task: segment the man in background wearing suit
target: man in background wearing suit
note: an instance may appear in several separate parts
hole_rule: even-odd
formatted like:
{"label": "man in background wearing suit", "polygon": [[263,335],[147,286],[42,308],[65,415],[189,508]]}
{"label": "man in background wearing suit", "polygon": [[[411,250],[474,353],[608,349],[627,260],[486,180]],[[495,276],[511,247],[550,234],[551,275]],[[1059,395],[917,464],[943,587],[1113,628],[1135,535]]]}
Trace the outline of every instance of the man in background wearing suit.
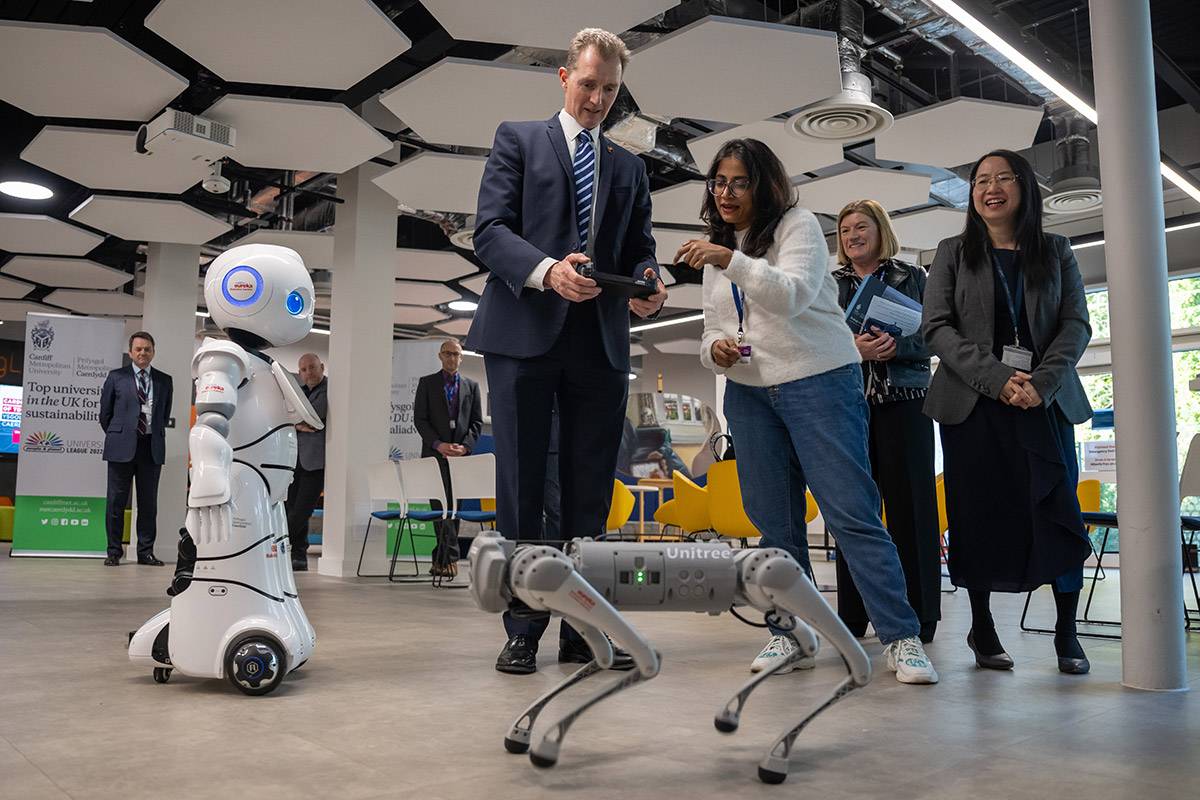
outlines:
{"label": "man in background wearing suit", "polygon": [[[470,455],[483,428],[481,401],[478,383],[458,373],[464,352],[457,340],[447,340],[442,344],[438,354],[443,369],[420,379],[414,401],[414,424],[422,439],[421,457],[437,457],[450,510],[454,508],[450,479],[448,458]],[[458,542],[459,520],[438,521],[437,544],[433,553],[431,573],[443,577],[454,577],[457,573],[457,562],[460,557]]]}
{"label": "man in background wearing suit", "polygon": [[155,557],[153,550],[156,536],[157,493],[161,467],[165,460],[165,433],[171,408],[173,387],[171,376],[150,366],[154,356],[154,340],[150,333],[138,330],[129,339],[129,354],[132,364],[109,372],[103,386],[100,404],[99,421],[105,435],[102,457],[108,464],[106,529],[108,535],[106,566],[118,566],[121,558],[124,511],[129,504],[132,483],[136,478],[137,494],[137,560],[139,564],[160,566],[164,563]]}
{"label": "man in background wearing suit", "polygon": [[[612,494],[614,470],[628,391],[630,310],[644,318],[658,312],[667,296],[660,281],[651,299],[627,300],[616,292],[603,293],[595,281],[578,275],[576,265],[591,262],[597,271],[639,278],[657,276],[648,175],[642,160],[603,137],[599,129],[617,97],[629,54],[622,40],[607,31],[586,28],[574,36],[559,75],[565,107],[547,121],[501,123],[480,186],[474,242],[477,255],[491,271],[467,339],[467,346],[484,354],[490,392],[497,461],[497,528],[509,538],[538,539],[543,529],[543,504],[552,407],[557,398],[560,426],[561,531],[564,538],[602,534]],[[508,641],[497,659],[496,669],[509,674],[534,673],[538,643],[549,621],[504,614]],[[560,632],[559,661],[589,662],[592,653],[578,633],[565,623]],[[631,669],[633,660],[620,650],[615,666]]]}
{"label": "man in background wearing suit", "polygon": [[[296,424],[298,448],[297,462],[286,503],[292,566],[295,571],[308,571],[307,557],[309,520],[324,488],[325,450],[325,430],[315,430],[304,422]],[[299,375],[303,390],[314,410],[322,422],[326,421],[328,408],[325,366],[315,353],[306,353],[300,357],[298,364]]]}

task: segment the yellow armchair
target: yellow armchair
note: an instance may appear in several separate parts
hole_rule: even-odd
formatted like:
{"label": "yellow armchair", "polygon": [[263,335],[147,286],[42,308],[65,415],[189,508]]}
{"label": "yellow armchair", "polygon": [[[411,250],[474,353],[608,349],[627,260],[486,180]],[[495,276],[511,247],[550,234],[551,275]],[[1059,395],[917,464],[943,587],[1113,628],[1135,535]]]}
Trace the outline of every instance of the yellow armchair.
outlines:
{"label": "yellow armchair", "polygon": [[709,465],[707,486],[708,492],[711,527],[720,536],[731,539],[739,539],[745,547],[748,539],[761,537],[760,533],[745,512],[735,461],[720,461]]}
{"label": "yellow armchair", "polygon": [[635,503],[635,496],[620,480],[614,479],[613,495],[608,516],[606,522],[606,531],[619,531],[628,521],[632,513]]}
{"label": "yellow armchair", "polygon": [[654,515],[655,520],[660,524],[663,534],[668,527],[677,527],[685,534],[712,529],[709,507],[709,498],[707,488],[699,486],[677,470],[673,475],[674,498],[658,507]]}

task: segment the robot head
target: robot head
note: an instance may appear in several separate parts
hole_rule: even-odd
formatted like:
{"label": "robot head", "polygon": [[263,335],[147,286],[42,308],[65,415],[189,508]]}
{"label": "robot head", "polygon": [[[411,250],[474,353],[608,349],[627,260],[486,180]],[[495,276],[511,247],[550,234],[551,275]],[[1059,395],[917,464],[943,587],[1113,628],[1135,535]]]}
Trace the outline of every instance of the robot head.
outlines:
{"label": "robot head", "polygon": [[311,278],[300,256],[293,249],[269,244],[251,244],[231,248],[211,262],[206,275],[204,291],[208,311],[216,324],[228,332],[234,341],[248,347],[283,346],[303,339],[311,331],[314,308],[314,291]]}

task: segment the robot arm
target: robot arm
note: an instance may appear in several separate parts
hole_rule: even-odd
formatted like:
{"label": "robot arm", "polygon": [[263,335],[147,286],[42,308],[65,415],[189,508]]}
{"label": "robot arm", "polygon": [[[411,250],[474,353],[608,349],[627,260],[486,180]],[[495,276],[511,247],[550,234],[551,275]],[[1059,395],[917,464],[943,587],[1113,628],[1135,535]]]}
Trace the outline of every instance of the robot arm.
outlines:
{"label": "robot arm", "polygon": [[229,501],[232,459],[232,450],[227,439],[229,422],[236,410],[238,386],[248,369],[245,352],[234,343],[206,339],[193,360],[193,373],[196,379],[196,399],[197,421],[189,436],[189,453],[191,461],[191,484],[188,501],[189,507],[194,508],[223,504]]}

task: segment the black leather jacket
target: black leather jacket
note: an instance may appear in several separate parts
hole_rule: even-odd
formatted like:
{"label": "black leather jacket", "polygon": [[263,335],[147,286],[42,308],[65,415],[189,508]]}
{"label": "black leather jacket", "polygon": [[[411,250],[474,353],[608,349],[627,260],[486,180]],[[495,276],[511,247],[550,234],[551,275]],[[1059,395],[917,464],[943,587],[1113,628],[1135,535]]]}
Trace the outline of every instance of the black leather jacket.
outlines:
{"label": "black leather jacket", "polygon": [[[915,388],[927,388],[930,383],[930,351],[926,346],[922,334],[918,332],[898,340],[896,356],[886,363],[889,381],[894,387]],[[927,275],[924,268],[894,259],[886,260],[883,278],[885,283],[918,302],[922,301]],[[847,308],[854,294],[853,266],[846,266],[834,271],[839,293],[839,304],[843,309]]]}

